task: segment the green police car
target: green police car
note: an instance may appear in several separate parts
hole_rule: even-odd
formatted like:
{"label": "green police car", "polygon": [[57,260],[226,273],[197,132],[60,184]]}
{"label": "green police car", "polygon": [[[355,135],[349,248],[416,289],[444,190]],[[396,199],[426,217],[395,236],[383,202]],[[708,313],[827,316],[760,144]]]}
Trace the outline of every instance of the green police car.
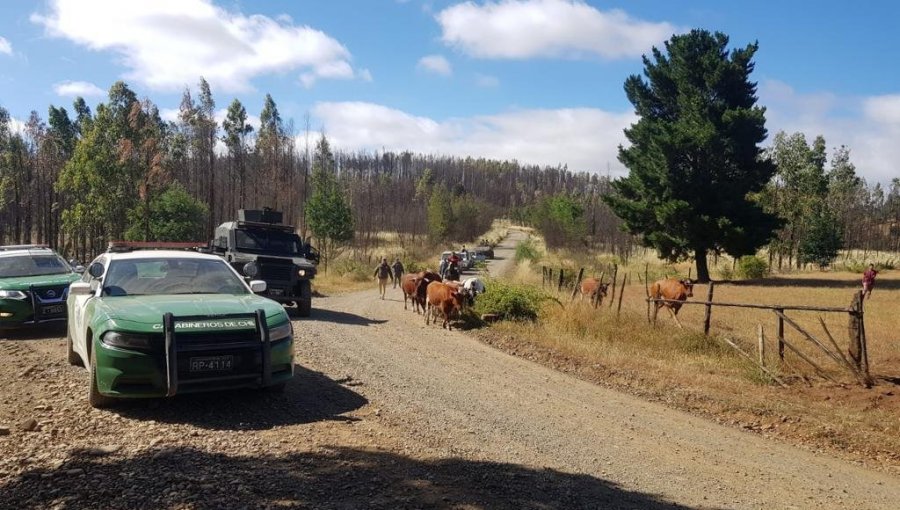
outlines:
{"label": "green police car", "polygon": [[0,246],[0,330],[53,322],[62,322],[66,320],[66,301],[69,284],[81,277],[64,259],[51,249],[43,245],[17,245],[13,246]]}
{"label": "green police car", "polygon": [[118,243],[93,261],[81,280],[70,285],[68,299],[68,357],[70,363],[84,366],[90,371],[89,402],[94,407],[108,406],[120,398],[170,397],[176,394],[246,387],[281,389],[294,374],[292,327],[285,309],[279,303],[254,294],[265,290],[265,281],[246,281],[220,257],[191,251],[157,249],[173,246],[157,244],[150,250],[140,243]]}

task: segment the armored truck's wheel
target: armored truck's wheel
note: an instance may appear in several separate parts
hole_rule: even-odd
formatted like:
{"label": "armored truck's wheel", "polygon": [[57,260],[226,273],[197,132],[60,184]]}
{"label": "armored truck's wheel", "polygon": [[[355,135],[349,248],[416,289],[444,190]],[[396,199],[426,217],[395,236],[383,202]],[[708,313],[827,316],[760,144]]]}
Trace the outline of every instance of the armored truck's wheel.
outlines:
{"label": "armored truck's wheel", "polygon": [[311,302],[312,298],[311,293],[311,282],[307,281],[302,281],[300,289],[300,299],[296,300],[297,306],[297,314],[301,317],[309,317],[311,313]]}
{"label": "armored truck's wheel", "polygon": [[96,356],[92,348],[90,356],[90,374],[89,397],[89,404],[95,408],[106,408],[112,406],[114,399],[102,395],[99,391],[97,382],[96,363]]}

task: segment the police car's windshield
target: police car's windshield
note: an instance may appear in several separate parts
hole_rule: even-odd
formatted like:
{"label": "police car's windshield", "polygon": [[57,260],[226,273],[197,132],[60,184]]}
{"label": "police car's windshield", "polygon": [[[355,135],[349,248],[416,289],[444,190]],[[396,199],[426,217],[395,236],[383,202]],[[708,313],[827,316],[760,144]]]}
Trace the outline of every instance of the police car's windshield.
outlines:
{"label": "police car's windshield", "polygon": [[255,251],[275,253],[301,256],[303,252],[303,245],[300,237],[296,234],[289,232],[260,229],[237,229],[235,232],[235,243],[238,250]]}
{"label": "police car's windshield", "polygon": [[250,292],[239,277],[235,275],[223,260],[176,258],[143,258],[135,259],[114,260],[110,262],[103,283],[103,295],[110,296],[192,294],[246,294]]}
{"label": "police car's windshield", "polygon": [[17,277],[38,276],[58,274],[63,274],[71,272],[70,266],[58,256],[54,254],[44,255],[22,254],[23,255],[9,255],[0,257],[0,277]]}

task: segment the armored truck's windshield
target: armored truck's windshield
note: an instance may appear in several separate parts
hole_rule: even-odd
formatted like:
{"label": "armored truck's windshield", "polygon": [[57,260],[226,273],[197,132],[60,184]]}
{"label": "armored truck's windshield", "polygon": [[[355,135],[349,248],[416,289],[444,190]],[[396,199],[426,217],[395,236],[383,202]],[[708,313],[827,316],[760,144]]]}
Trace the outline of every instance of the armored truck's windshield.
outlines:
{"label": "armored truck's windshield", "polygon": [[256,229],[238,229],[234,231],[236,249],[242,251],[275,253],[280,254],[296,256],[303,256],[303,244],[299,236],[295,233],[274,230]]}

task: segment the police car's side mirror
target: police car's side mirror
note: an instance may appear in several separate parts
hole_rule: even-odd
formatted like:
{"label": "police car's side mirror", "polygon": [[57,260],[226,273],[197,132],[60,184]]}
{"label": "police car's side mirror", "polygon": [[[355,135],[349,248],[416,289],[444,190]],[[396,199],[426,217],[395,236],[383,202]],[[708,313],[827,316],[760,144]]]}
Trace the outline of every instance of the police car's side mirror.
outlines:
{"label": "police car's side mirror", "polygon": [[94,278],[99,278],[103,275],[105,267],[99,262],[95,262],[89,266],[88,273]]}
{"label": "police car's side mirror", "polygon": [[267,285],[266,281],[260,280],[251,280],[249,284],[251,291],[255,293],[261,293],[266,291]]}
{"label": "police car's side mirror", "polygon": [[75,282],[70,285],[69,290],[69,294],[75,296],[83,296],[91,294],[92,290],[91,285],[85,282]]}

